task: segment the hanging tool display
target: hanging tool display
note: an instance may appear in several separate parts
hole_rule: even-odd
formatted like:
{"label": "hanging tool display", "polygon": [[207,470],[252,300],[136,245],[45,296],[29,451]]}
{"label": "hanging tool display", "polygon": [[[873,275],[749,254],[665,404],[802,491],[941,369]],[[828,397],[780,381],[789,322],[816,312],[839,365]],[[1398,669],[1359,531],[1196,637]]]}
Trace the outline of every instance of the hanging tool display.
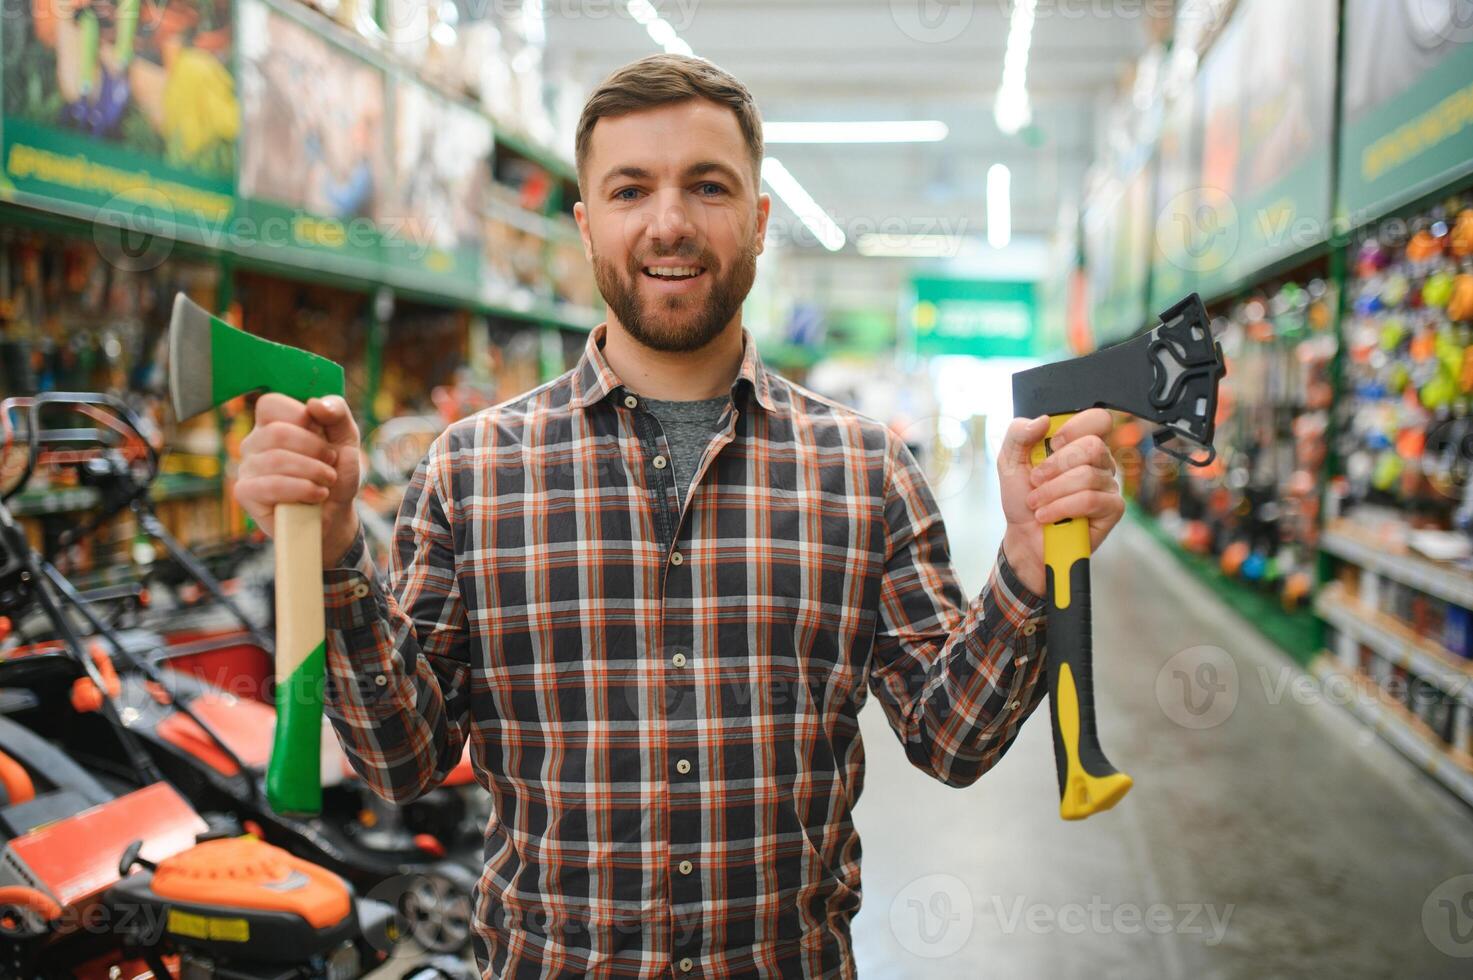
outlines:
{"label": "hanging tool display", "polygon": [[[1208,465],[1215,457],[1213,440],[1219,383],[1225,372],[1221,348],[1214,340],[1200,298],[1194,293],[1162,314],[1160,325],[1133,340],[1083,357],[1022,371],[1013,377],[1014,415],[1021,417],[1051,416],[1047,437],[1033,450],[1035,466],[1051,452],[1050,438],[1073,414],[1096,406],[1127,413],[1159,426],[1152,439],[1159,449],[1193,465]],[[1130,790],[1133,780],[1109,763],[1099,745],[1093,692],[1090,590],[1090,542],[1088,521],[1069,519],[1044,527],[1044,550],[1047,582],[1048,686],[1063,819],[1076,821],[1112,807]]]}

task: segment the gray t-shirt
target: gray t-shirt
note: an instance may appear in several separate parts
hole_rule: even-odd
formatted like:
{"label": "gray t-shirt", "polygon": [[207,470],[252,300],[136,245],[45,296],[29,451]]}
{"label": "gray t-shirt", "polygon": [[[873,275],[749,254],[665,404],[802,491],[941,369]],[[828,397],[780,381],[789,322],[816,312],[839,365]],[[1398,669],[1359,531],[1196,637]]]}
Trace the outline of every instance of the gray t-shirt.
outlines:
{"label": "gray t-shirt", "polygon": [[680,500],[684,501],[688,486],[707,447],[720,428],[718,423],[731,400],[729,394],[710,399],[691,401],[664,401],[645,398],[644,404],[660,423],[669,447],[673,472]]}

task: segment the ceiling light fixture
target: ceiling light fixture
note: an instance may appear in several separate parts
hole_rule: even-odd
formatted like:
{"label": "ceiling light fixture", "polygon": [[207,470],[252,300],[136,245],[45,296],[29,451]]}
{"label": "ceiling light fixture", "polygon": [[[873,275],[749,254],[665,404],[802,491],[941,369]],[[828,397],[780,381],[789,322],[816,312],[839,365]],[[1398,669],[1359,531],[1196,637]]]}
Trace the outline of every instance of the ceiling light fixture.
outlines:
{"label": "ceiling light fixture", "polygon": [[770,144],[877,143],[937,142],[946,139],[950,130],[944,122],[937,120],[903,120],[891,121],[763,122],[764,141]]}
{"label": "ceiling light fixture", "polygon": [[777,158],[767,157],[762,161],[761,176],[777,195],[824,247],[830,251],[837,251],[844,246],[846,239],[843,232]]}
{"label": "ceiling light fixture", "polygon": [[1027,89],[1027,74],[1036,10],[1036,0],[1014,0],[1004,58],[1002,82],[997,94],[994,106],[994,119],[1000,130],[1009,135],[1015,134],[1031,123],[1032,111]]}
{"label": "ceiling light fixture", "polygon": [[626,7],[632,18],[643,27],[653,41],[668,53],[693,56],[693,52],[689,44],[679,37],[671,24],[660,16],[650,0],[628,0]]}
{"label": "ceiling light fixture", "polygon": [[989,243],[994,249],[1002,250],[1009,245],[1012,235],[1011,206],[1011,171],[1005,164],[997,163],[989,169],[987,177],[987,235]]}

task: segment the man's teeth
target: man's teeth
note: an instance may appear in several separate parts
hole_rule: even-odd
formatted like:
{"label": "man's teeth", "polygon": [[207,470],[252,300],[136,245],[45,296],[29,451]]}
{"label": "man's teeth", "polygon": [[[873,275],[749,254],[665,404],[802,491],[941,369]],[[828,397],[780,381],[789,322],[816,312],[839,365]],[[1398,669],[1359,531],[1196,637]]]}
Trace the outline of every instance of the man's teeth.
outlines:
{"label": "man's teeth", "polygon": [[660,277],[686,277],[698,275],[705,270],[699,267],[646,267],[644,271],[650,275]]}

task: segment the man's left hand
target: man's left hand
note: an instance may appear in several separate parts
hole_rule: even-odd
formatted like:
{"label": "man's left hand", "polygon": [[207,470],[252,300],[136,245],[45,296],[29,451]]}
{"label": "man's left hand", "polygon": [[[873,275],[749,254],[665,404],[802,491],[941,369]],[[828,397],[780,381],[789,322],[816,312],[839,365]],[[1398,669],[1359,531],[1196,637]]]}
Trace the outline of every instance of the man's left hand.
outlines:
{"label": "man's left hand", "polygon": [[1082,411],[1062,425],[1051,441],[1053,454],[1036,467],[1029,464],[1030,452],[1048,430],[1048,417],[1014,420],[1009,427],[998,462],[1002,505],[1007,524],[1003,544],[1004,554],[1024,585],[1043,596],[1046,586],[1043,556],[1043,526],[1069,517],[1089,520],[1091,550],[1096,550],[1124,514],[1124,502],[1116,477],[1116,467],[1105,440],[1113,426],[1113,418],[1104,408]]}

